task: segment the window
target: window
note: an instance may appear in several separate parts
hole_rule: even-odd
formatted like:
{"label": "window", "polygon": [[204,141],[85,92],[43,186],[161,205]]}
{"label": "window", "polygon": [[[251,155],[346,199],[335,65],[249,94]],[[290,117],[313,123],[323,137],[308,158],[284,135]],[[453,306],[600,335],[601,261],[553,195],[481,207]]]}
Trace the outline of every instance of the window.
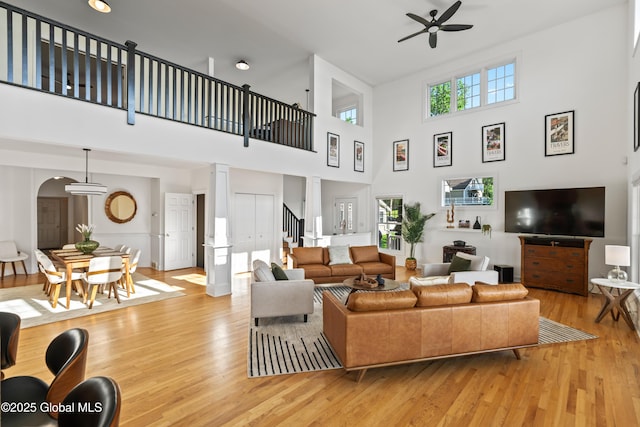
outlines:
{"label": "window", "polygon": [[463,178],[451,178],[442,180],[442,198],[441,206],[445,207],[453,205],[457,206],[494,206],[494,177],[465,177]]}
{"label": "window", "polygon": [[355,106],[343,110],[338,112],[338,117],[339,119],[353,124],[357,124],[357,109]]}
{"label": "window", "polygon": [[480,70],[433,84],[429,84],[425,91],[427,117],[434,117],[487,106],[516,99],[516,75],[515,70],[516,60],[514,59],[497,66],[485,67]]}
{"label": "window", "polygon": [[480,72],[462,77],[457,79],[457,110],[465,110],[478,107],[480,106]]}
{"label": "window", "polygon": [[401,250],[401,228],[403,205],[403,198],[379,198],[377,201],[378,247],[384,249]]}
{"label": "window", "polygon": [[487,105],[514,99],[515,95],[514,78],[515,63],[510,63],[508,64],[493,68],[487,69],[487,81],[488,85],[487,96]]}

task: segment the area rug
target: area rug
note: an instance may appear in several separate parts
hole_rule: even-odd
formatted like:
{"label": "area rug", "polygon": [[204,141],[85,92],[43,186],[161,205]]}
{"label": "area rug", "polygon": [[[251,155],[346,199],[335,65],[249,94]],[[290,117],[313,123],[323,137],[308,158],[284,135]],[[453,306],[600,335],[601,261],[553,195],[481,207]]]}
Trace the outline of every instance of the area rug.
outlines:
{"label": "area rug", "polygon": [[183,289],[147,277],[138,273],[133,273],[135,292],[128,298],[124,289],[119,289],[120,304],[118,304],[114,297],[109,298],[107,293],[97,295],[92,309],[88,308],[78,295],[72,293],[70,309],[66,309],[66,296],[62,287],[56,308],[52,308],[47,296],[43,291],[43,284],[12,288],[5,288],[0,290],[0,311],[17,313],[21,318],[21,328],[27,328],[53,322],[70,319],[157,301],[186,295],[179,290]]}
{"label": "area rug", "polygon": [[[260,319],[260,326],[256,327],[250,318],[248,350],[248,377],[252,378],[295,373],[336,369],[343,368],[322,331],[322,292],[328,290],[335,294],[343,302],[351,289],[343,286],[337,287],[316,287],[314,297],[314,313],[309,315],[307,323],[302,321],[302,316],[288,316]],[[598,338],[596,336],[540,316],[539,345],[593,339]]]}

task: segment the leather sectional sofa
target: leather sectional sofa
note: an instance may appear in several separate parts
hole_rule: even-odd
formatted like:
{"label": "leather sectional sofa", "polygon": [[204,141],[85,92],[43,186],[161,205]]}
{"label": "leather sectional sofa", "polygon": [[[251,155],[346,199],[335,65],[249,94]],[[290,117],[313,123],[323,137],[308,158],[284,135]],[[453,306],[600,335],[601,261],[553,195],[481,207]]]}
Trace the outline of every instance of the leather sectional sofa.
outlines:
{"label": "leather sectional sofa", "polygon": [[332,264],[328,247],[296,247],[288,257],[288,268],[302,268],[305,272],[305,279],[312,279],[316,284],[333,283],[339,283],[351,277],[358,276],[363,273],[369,276],[374,276],[381,274],[383,278],[395,279],[395,256],[379,252],[377,246],[373,245],[365,246],[352,246],[348,248],[351,263]]}
{"label": "leather sectional sofa", "polygon": [[472,287],[465,283],[456,284],[425,286],[415,286],[408,290],[385,292],[358,292],[350,294],[346,304],[326,290],[323,295],[323,332],[347,371],[359,371],[357,381],[361,380],[368,368],[387,366],[464,355],[505,350],[513,350],[519,360],[518,348],[538,345],[540,300],[528,297],[526,288],[520,284],[506,284],[500,285],[476,284]]}

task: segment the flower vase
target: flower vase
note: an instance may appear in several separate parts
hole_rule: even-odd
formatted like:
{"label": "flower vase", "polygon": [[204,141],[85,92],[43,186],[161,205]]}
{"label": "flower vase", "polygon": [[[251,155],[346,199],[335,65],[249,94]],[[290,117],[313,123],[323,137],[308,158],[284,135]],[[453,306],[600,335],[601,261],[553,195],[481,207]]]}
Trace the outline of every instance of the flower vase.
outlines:
{"label": "flower vase", "polygon": [[94,250],[98,248],[100,244],[96,241],[90,239],[90,237],[85,237],[85,240],[75,243],[75,247],[80,251],[85,254],[91,254]]}

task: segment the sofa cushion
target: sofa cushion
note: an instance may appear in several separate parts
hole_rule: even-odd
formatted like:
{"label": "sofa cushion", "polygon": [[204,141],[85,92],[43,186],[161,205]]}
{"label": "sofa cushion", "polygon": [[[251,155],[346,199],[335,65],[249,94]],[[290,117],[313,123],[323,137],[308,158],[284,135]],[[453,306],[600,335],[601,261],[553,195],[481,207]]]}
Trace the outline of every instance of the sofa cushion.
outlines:
{"label": "sofa cushion", "polygon": [[340,264],[336,265],[330,265],[331,272],[331,276],[359,276],[362,274],[363,270],[361,266],[356,264]]}
{"label": "sofa cushion", "polygon": [[465,271],[469,271],[470,269],[471,260],[467,259],[454,255],[454,256],[449,266],[448,275],[454,272]]}
{"label": "sofa cushion", "polygon": [[415,306],[417,298],[411,290],[402,290],[400,291],[393,291],[387,292],[383,291],[371,292],[357,292],[353,293],[348,296],[347,307],[349,310],[358,312],[388,310],[396,309],[411,308]]}
{"label": "sofa cushion", "polygon": [[353,262],[357,264],[367,262],[380,262],[379,254],[377,246],[373,245],[369,245],[367,246],[352,246],[350,249]]}
{"label": "sofa cushion", "polygon": [[485,256],[481,256],[473,255],[461,252],[458,252],[454,255],[462,258],[472,260],[468,270],[473,271],[482,271],[487,270],[489,263],[489,258]]}
{"label": "sofa cushion", "polygon": [[353,264],[353,263],[350,257],[350,253],[349,246],[328,246],[329,256],[329,265],[349,264]]}
{"label": "sofa cushion", "polygon": [[274,275],[271,269],[267,266],[261,266],[256,269],[254,269],[254,276],[256,281],[261,282],[267,282],[274,281],[276,280]]}
{"label": "sofa cushion", "polygon": [[332,274],[331,267],[327,266],[323,264],[308,264],[304,266],[305,278],[326,277],[330,277]]}
{"label": "sofa cushion", "polygon": [[409,284],[412,286],[430,286],[444,284],[448,284],[450,280],[451,276],[441,276],[419,277],[414,276],[409,278]]}
{"label": "sofa cushion", "polygon": [[323,255],[323,247],[300,247],[293,249],[293,253],[297,261],[298,266],[302,265],[311,264],[324,264]]}
{"label": "sofa cushion", "polygon": [[412,290],[417,297],[416,307],[425,307],[447,305],[458,304],[462,304],[471,302],[473,293],[472,287],[465,283],[424,286],[413,286]]}
{"label": "sofa cushion", "polygon": [[358,264],[363,270],[365,274],[370,275],[385,274],[389,275],[394,273],[395,267],[385,263],[379,262],[362,262]]}
{"label": "sofa cushion", "polygon": [[276,280],[288,280],[288,277],[284,271],[280,266],[275,263],[271,263],[271,270]]}
{"label": "sofa cushion", "polygon": [[493,285],[477,283],[473,287],[473,293],[472,302],[485,302],[506,301],[526,298],[529,290],[519,283],[511,284],[503,284]]}

